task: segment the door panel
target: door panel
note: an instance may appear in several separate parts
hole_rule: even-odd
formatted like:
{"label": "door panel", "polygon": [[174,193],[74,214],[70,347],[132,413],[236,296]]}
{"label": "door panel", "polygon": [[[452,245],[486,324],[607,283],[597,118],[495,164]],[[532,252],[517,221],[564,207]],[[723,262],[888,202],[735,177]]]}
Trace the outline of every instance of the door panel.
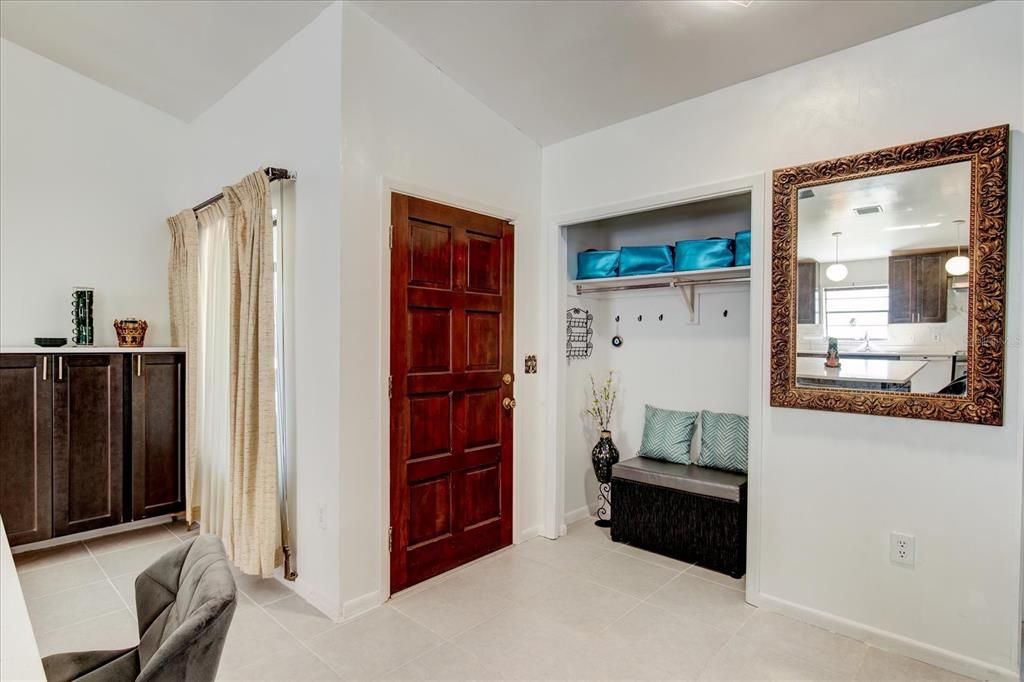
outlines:
{"label": "door panel", "polygon": [[54,536],[58,536],[113,525],[122,521],[123,461],[123,360],[120,355],[90,354],[54,355],[57,366],[53,386],[53,513]]}
{"label": "door panel", "polygon": [[503,375],[512,373],[512,300],[513,227],[505,221],[393,193],[392,198],[393,241],[391,275],[391,510],[392,528],[391,583],[392,593],[511,543],[512,517],[512,414],[501,402],[513,396],[512,385],[502,382]]}
{"label": "door panel", "polygon": [[183,417],[185,358],[182,354],[144,353],[131,356],[130,377],[132,414],[131,426],[132,496],[132,519],[139,519],[184,510],[184,426]]}
{"label": "door panel", "polygon": [[51,495],[52,417],[52,379],[50,357],[46,355],[5,355],[0,355],[0,512],[11,545],[44,540],[52,537]]}

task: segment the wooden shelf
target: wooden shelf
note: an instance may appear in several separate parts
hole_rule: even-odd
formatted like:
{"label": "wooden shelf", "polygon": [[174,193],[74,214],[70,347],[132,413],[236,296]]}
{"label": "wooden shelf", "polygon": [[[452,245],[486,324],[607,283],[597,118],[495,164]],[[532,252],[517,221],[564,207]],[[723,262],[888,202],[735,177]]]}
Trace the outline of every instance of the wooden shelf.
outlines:
{"label": "wooden shelf", "polygon": [[617,277],[572,280],[570,284],[576,288],[578,294],[631,289],[666,287],[682,284],[700,284],[725,280],[750,281],[750,266],[736,266],[733,267],[663,273]]}
{"label": "wooden shelf", "polygon": [[680,292],[689,309],[691,324],[696,318],[694,289],[699,286],[740,283],[750,283],[750,266],[734,266],[734,267],[629,276],[573,280],[569,283],[574,286],[577,295],[581,295],[663,288],[673,288]]}

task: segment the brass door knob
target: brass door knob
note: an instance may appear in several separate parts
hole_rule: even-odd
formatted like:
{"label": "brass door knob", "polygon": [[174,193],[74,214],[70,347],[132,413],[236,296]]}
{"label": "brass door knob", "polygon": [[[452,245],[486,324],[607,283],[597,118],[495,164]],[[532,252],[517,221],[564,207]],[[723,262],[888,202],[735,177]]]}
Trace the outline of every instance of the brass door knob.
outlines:
{"label": "brass door knob", "polygon": [[510,410],[516,407],[516,403],[515,399],[506,397],[502,400],[502,405],[506,410]]}

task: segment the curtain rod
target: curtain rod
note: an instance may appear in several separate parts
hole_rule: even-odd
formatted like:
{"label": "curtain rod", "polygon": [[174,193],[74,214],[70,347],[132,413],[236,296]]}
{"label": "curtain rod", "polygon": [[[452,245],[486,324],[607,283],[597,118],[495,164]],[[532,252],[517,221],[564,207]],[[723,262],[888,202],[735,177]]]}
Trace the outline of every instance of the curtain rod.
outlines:
{"label": "curtain rod", "polygon": [[[270,182],[287,179],[294,179],[295,177],[287,169],[270,167],[264,169],[264,173],[267,175]],[[215,203],[223,198],[223,192],[212,197],[193,207],[193,212],[197,212]]]}

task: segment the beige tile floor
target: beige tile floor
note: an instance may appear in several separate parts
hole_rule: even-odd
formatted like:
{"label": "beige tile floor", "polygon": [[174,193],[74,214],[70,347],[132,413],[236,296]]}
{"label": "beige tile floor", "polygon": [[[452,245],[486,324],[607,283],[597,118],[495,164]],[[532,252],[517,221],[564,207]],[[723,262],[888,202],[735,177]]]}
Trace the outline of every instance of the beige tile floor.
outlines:
{"label": "beige tile floor", "polygon": [[[223,654],[219,678],[226,680],[455,679],[901,680],[961,680],[965,678],[745,604],[742,581],[610,541],[606,533],[587,520],[571,525],[568,535],[556,542],[537,537],[399,594],[386,605],[340,625],[329,620],[279,582],[238,575],[239,603]],[[133,586],[136,573],[188,535],[180,524],[139,530],[15,558],[42,654],[79,649],[129,647],[136,642]]]}

